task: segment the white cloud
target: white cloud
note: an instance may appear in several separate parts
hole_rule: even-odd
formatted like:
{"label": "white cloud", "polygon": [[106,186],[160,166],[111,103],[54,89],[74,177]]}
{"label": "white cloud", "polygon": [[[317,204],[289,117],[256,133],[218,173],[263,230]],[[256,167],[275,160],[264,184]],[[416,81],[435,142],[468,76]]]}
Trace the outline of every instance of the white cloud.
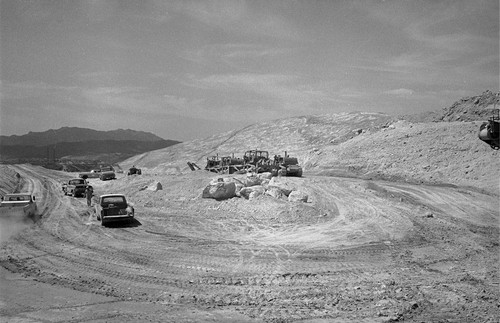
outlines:
{"label": "white cloud", "polygon": [[414,91],[410,89],[401,88],[397,89],[390,90],[383,92],[385,94],[401,96],[406,96],[411,95],[415,92]]}

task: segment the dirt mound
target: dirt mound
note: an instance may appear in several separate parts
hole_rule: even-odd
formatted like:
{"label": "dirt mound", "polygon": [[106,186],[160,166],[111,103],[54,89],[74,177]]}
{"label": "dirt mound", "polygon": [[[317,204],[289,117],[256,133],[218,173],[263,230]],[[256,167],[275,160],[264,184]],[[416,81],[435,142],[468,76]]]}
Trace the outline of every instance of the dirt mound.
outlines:
{"label": "dirt mound", "polygon": [[[470,186],[499,194],[497,180],[500,174],[500,154],[478,139],[479,127],[491,112],[495,103],[499,100],[500,94],[486,91],[482,95],[463,99],[441,112],[431,116],[431,122],[424,122],[417,116],[400,120],[387,115],[374,113],[349,113],[288,118],[265,123],[256,124],[240,129],[150,152],[136,156],[122,163],[122,167],[127,168],[134,164],[152,174],[180,174],[191,171],[187,165],[188,160],[204,168],[207,157],[215,155],[241,157],[247,149],[268,150],[271,156],[287,151],[290,156],[297,157],[305,175],[314,174],[383,179],[419,183]],[[482,121],[465,121],[470,119]]]}
{"label": "dirt mound", "polygon": [[219,134],[203,139],[199,139],[135,156],[119,164],[125,169],[133,165],[144,168],[148,168],[150,172],[171,173],[190,171],[187,162],[194,162],[203,169],[206,163],[206,158],[213,155],[242,157],[246,150],[256,149],[269,151],[270,156],[287,153],[291,156],[296,157],[303,163],[307,157],[310,149],[321,149],[326,146],[335,146],[352,139],[360,133],[371,133],[379,131],[395,120],[392,116],[379,113],[361,113],[357,112],[340,114],[294,117],[256,124],[240,129]]}
{"label": "dirt mound", "polygon": [[450,107],[444,108],[440,111],[435,111],[430,113],[426,112],[425,113],[403,116],[402,119],[412,122],[434,122],[475,121],[484,121],[493,115],[495,108],[500,108],[500,92],[492,92],[488,90],[477,96],[465,97],[460,100],[453,103]]}

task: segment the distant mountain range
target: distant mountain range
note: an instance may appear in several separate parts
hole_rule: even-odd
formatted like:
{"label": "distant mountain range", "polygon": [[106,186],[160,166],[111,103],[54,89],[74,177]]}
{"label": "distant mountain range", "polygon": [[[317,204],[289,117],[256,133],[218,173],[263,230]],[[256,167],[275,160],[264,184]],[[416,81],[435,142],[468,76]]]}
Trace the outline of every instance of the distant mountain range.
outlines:
{"label": "distant mountain range", "polygon": [[109,131],[99,131],[91,129],[72,127],[65,127],[41,132],[32,132],[19,136],[0,136],[0,162],[5,163],[28,163],[39,164],[52,163],[58,160],[72,161],[93,160],[106,163],[115,163],[132,156],[146,152],[171,146],[180,142],[173,140],[166,140],[148,132],[121,129]]}
{"label": "distant mountain range", "polygon": [[0,136],[0,145],[5,146],[21,145],[42,146],[52,145],[63,142],[105,141],[106,140],[127,141],[127,140],[148,142],[159,141],[164,141],[164,139],[148,132],[138,131],[127,129],[121,129],[109,131],[99,131],[85,128],[73,127],[63,127],[57,130],[52,129],[42,132],[30,132],[27,134],[19,136],[15,135],[9,136]]}

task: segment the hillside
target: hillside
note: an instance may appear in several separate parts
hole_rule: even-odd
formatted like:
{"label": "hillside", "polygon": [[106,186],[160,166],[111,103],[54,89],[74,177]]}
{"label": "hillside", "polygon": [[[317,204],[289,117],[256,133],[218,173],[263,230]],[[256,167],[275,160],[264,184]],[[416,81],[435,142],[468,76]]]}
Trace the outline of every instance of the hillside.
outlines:
{"label": "hillside", "polygon": [[219,134],[206,138],[183,143],[163,149],[135,156],[122,163],[124,167],[136,166],[146,168],[153,172],[179,173],[189,171],[186,162],[194,162],[203,168],[207,157],[217,154],[223,156],[233,154],[237,157],[241,157],[247,149],[269,150],[270,155],[287,153],[298,158],[306,174],[322,174],[398,180],[421,183],[464,185],[484,189],[494,188],[498,193],[498,182],[500,166],[499,153],[478,139],[477,134],[480,125],[492,112],[491,104],[497,101],[500,94],[486,91],[482,96],[463,99],[456,102],[450,108],[432,113],[432,122],[416,122],[422,119],[416,116],[408,116],[403,120],[388,115],[375,113],[344,113],[340,114],[296,117],[255,124],[242,129]]}

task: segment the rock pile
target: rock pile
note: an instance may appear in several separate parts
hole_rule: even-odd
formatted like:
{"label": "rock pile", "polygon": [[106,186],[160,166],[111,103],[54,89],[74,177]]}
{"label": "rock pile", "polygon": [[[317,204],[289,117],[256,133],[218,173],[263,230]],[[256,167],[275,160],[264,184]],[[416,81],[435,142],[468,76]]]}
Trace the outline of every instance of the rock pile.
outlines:
{"label": "rock pile", "polygon": [[252,200],[264,195],[270,196],[277,199],[285,199],[291,202],[308,202],[308,195],[298,190],[291,184],[287,178],[276,177],[272,177],[271,173],[264,173],[258,174],[252,173],[248,173],[245,177],[241,178],[233,177],[221,177],[215,178],[203,189],[202,198],[212,198],[218,200],[223,200],[238,197]]}

